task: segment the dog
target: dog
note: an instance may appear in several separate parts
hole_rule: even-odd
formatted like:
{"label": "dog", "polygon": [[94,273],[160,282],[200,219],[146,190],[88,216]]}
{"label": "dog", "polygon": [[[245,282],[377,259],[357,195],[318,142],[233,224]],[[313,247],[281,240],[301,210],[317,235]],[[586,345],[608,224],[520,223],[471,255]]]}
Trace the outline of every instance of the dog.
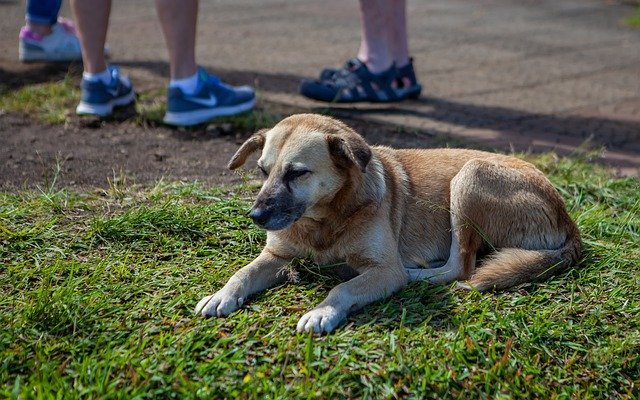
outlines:
{"label": "dog", "polygon": [[262,151],[257,163],[265,179],[249,214],[256,225],[267,230],[266,245],[256,259],[236,272],[218,293],[202,298],[195,310],[204,316],[225,316],[239,308],[249,296],[288,279],[284,268],[293,258],[310,257],[319,264],[346,263],[358,275],[334,287],[319,305],[301,317],[297,325],[297,331],[321,333],[333,331],[350,312],[390,295],[411,281],[425,280],[437,285],[459,281],[461,286],[482,291],[504,289],[520,284],[544,279],[570,266],[579,258],[581,249],[580,232],[568,214],[562,198],[543,173],[531,164],[515,157],[468,149],[398,149],[368,145],[362,137],[344,123],[330,117],[312,114],[297,114],[284,119],[272,128],[258,131],[245,141],[227,165],[232,171],[243,165],[251,153]]}

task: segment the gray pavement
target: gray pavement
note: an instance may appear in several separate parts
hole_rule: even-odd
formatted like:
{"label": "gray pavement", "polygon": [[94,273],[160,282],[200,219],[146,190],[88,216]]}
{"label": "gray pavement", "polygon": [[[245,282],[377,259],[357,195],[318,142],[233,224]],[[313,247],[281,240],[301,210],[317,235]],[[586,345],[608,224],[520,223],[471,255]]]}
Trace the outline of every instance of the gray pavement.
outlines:
{"label": "gray pavement", "polygon": [[[608,148],[603,159],[619,166],[624,174],[638,175],[640,171],[640,30],[627,29],[620,20],[632,11],[631,6],[600,0],[517,1],[513,0],[474,1],[458,0],[408,1],[410,46],[424,91],[421,99],[388,106],[372,104],[335,107],[334,113],[349,113],[361,118],[423,132],[427,136],[490,147],[537,151],[554,150],[564,155],[588,142]],[[322,67],[336,66],[356,54],[359,41],[359,4],[354,0],[263,0],[201,1],[197,51],[199,62],[235,83],[256,84],[262,104],[278,103],[304,110],[327,110],[323,104],[304,99],[295,93],[300,78],[316,76]],[[165,86],[167,72],[165,47],[151,0],[114,1],[109,37],[114,62],[120,63],[141,89]],[[7,70],[23,68],[17,62],[17,33],[23,21],[23,1],[0,0],[0,66]],[[66,4],[63,14],[70,15]]]}

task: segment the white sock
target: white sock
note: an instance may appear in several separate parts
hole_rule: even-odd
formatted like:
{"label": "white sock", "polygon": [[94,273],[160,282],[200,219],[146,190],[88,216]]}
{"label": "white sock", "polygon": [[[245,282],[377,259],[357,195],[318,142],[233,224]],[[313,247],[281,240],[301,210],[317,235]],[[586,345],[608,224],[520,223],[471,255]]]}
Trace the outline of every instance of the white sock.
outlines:
{"label": "white sock", "polygon": [[181,89],[184,94],[189,95],[195,94],[198,87],[198,71],[195,74],[189,77],[180,79],[171,79],[169,83],[169,87],[172,88],[177,87]]}
{"label": "white sock", "polygon": [[108,68],[103,71],[98,73],[93,73],[83,72],[83,79],[94,82],[101,81],[108,86],[111,82],[112,78],[111,73]]}

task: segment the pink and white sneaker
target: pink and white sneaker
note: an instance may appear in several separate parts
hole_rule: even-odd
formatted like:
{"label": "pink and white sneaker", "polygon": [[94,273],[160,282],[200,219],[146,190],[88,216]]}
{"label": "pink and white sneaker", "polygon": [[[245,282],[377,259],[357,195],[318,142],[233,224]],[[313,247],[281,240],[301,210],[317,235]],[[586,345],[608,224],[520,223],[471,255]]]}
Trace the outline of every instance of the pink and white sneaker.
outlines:
{"label": "pink and white sneaker", "polygon": [[71,21],[61,18],[52,27],[52,33],[46,36],[40,35],[32,31],[26,26],[21,28],[19,38],[19,59],[24,62],[47,61],[52,62],[73,61],[82,60],[82,55],[81,48],[75,27]]}

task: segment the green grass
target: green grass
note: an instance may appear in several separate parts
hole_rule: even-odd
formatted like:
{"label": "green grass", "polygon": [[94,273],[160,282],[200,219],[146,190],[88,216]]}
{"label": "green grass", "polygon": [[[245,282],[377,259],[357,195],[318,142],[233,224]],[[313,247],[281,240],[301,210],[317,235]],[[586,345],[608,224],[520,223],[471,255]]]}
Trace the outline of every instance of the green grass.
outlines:
{"label": "green grass", "polygon": [[640,5],[638,5],[632,15],[625,17],[623,21],[626,26],[633,28],[640,29]]}
{"label": "green grass", "polygon": [[69,114],[74,110],[80,98],[80,93],[76,78],[68,74],[64,79],[57,81],[23,86],[23,87],[14,91],[3,90],[0,84],[0,110],[5,110],[23,113],[35,116],[43,122],[53,124],[59,124],[64,123],[68,120]]}
{"label": "green grass", "polygon": [[548,281],[498,293],[475,293],[414,283],[386,300],[364,307],[333,334],[319,337],[295,333],[296,321],[338,282],[338,278],[304,260],[295,263],[299,281],[268,290],[225,319],[202,319],[192,314],[197,300],[221,287],[232,273],[258,255],[266,234],[253,226],[246,215],[254,188],[210,189],[198,184],[158,183],[155,187],[115,186],[89,193],[50,189],[0,194],[0,398],[399,398],[638,398],[640,379],[640,248],[640,184],[637,178],[614,179],[607,171],[576,159],[559,160],[547,155],[534,160],[560,189],[584,235],[585,255],[577,268]]}

